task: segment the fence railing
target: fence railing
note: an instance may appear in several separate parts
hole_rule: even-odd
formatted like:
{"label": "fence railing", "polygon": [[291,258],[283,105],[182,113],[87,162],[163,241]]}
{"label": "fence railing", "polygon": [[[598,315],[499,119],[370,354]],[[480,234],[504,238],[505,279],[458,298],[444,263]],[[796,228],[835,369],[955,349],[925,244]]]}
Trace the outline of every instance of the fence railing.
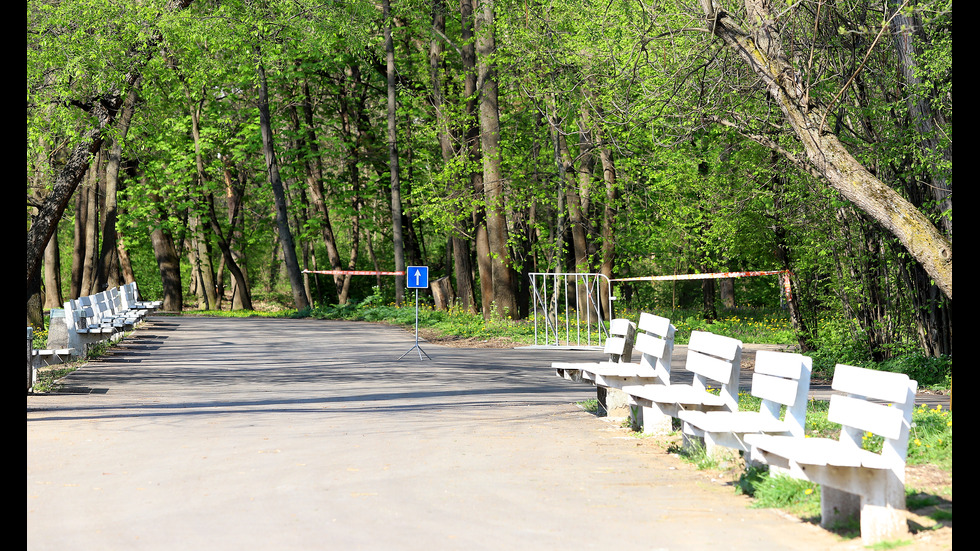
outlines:
{"label": "fence railing", "polygon": [[[601,347],[608,336],[608,323],[612,316],[613,293],[609,278],[599,273],[551,273],[530,273],[535,337],[535,346],[558,347]],[[603,293],[603,285],[608,292]],[[607,297],[603,304],[603,296]]]}

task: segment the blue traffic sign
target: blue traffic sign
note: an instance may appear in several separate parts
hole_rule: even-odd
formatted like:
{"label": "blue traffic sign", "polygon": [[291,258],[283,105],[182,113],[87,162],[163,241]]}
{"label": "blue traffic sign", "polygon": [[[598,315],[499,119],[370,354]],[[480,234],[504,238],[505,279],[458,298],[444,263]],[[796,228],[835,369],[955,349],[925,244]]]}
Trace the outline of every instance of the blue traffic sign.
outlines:
{"label": "blue traffic sign", "polygon": [[409,266],[407,269],[407,288],[428,288],[428,266]]}

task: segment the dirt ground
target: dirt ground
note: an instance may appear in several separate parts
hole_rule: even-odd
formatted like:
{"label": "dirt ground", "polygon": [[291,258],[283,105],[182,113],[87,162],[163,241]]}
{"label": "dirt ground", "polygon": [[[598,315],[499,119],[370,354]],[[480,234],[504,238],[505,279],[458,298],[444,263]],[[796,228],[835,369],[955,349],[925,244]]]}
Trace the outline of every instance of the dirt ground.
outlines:
{"label": "dirt ground", "polygon": [[[920,497],[929,498],[933,504],[908,512],[909,525],[912,541],[898,548],[913,551],[931,551],[952,549],[952,474],[930,465],[911,465],[906,467],[906,487],[915,489]],[[430,342],[444,346],[466,348],[509,348],[515,345],[513,341],[503,338],[492,339],[443,337],[430,330],[420,329],[419,336]],[[744,464],[738,462],[715,470],[702,470],[703,475],[708,482],[733,486],[744,470]],[[644,438],[641,445],[661,446],[666,452],[675,442],[665,438]],[[863,548],[859,538],[842,538],[839,550]],[[677,456],[678,469],[697,469],[694,465]],[[801,522],[817,525],[820,519],[797,519]],[[935,521],[934,517],[945,518],[950,520]],[[746,506],[750,506],[751,502],[747,497]],[[624,435],[629,431],[623,428]]]}

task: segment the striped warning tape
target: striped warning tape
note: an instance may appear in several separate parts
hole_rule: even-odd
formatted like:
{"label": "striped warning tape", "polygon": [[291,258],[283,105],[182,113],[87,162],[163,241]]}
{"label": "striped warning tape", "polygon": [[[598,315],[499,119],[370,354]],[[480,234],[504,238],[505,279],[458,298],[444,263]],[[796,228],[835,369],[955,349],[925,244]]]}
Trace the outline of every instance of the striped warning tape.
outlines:
{"label": "striped warning tape", "polygon": [[406,275],[406,272],[402,271],[394,271],[390,272],[382,271],[371,271],[349,270],[333,270],[325,271],[303,270],[302,273],[318,274],[323,275],[399,275]]}
{"label": "striped warning tape", "polygon": [[651,276],[611,279],[611,281],[655,281],[678,280],[712,279],[721,278],[729,278],[753,276],[772,275],[790,273],[786,270],[779,270],[777,271],[754,271],[732,272],[709,273],[693,274],[685,274],[662,276]]}
{"label": "striped warning tape", "polygon": [[733,278],[754,276],[775,275],[780,275],[784,287],[784,291],[788,299],[792,299],[790,280],[791,271],[787,270],[774,270],[770,271],[751,271],[710,273],[694,274],[683,274],[663,276],[648,276],[627,278],[611,279],[610,281],[620,282],[629,281],[659,281],[682,280],[717,279]]}

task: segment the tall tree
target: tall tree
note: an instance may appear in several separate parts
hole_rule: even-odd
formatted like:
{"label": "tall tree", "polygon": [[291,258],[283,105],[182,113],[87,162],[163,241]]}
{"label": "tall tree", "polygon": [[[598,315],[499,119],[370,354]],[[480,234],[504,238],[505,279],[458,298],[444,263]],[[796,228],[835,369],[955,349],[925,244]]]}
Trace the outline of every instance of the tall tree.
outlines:
{"label": "tall tree", "polygon": [[[144,67],[162,38],[160,33],[155,30],[148,35],[143,35],[139,41],[126,45],[126,59],[128,65],[119,81],[86,97],[72,98],[71,103],[89,115],[87,127],[80,135],[68,156],[67,161],[57,175],[52,185],[52,189],[32,219],[27,235],[26,255],[27,259],[27,282],[39,273],[44,250],[50,237],[54,233],[68,203],[85,174],[89,158],[100,149],[106,134],[113,127],[127,92],[138,85]],[[191,4],[192,0],[168,0],[164,8],[165,13],[182,10]],[[68,11],[72,6],[65,6]]]}
{"label": "tall tree", "polygon": [[494,57],[496,48],[493,0],[474,0],[476,46],[477,72],[477,89],[480,98],[479,111],[481,152],[483,160],[483,184],[487,207],[486,216],[494,307],[499,316],[518,316],[514,275],[510,258],[504,196],[505,181],[501,165],[499,97]]}
{"label": "tall tree", "polygon": [[[397,108],[396,85],[397,81],[394,46],[392,35],[392,29],[394,21],[389,0],[383,0],[384,34],[384,42],[386,65],[386,69],[388,152],[388,167],[390,174],[391,213],[393,232],[393,240],[395,264],[396,271],[403,272],[405,268],[401,186],[399,175],[399,161],[397,139]],[[403,300],[405,276],[395,276],[395,298],[396,304],[401,304]]]}
{"label": "tall tree", "polygon": [[287,200],[279,170],[269,104],[268,83],[260,48],[256,46],[256,63],[259,91],[259,99],[258,103],[263,153],[266,162],[267,174],[274,193],[276,219],[288,277],[295,306],[299,311],[309,306],[304,282],[296,253],[296,249],[289,226]]}
{"label": "tall tree", "polygon": [[734,16],[710,0],[700,0],[704,16],[704,28],[721,39],[762,81],[769,96],[778,106],[803,148],[803,156],[796,154],[763,135],[753,133],[750,137],[782,153],[800,169],[825,181],[896,236],[913,257],[917,259],[947,296],[952,298],[952,244],[921,211],[873,174],[851,154],[841,141],[828,127],[829,105],[803,86],[807,80],[787,56],[782,44],[779,19],[773,16],[766,3],[761,0],[744,0],[746,26],[739,24]]}

